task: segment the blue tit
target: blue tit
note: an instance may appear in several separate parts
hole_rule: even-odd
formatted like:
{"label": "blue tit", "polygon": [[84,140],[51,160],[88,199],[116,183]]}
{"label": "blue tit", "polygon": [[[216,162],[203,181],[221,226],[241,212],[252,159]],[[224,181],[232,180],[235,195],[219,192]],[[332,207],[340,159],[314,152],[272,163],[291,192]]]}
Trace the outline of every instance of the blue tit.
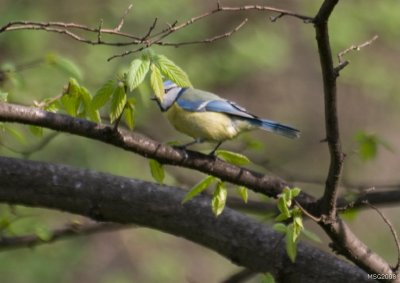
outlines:
{"label": "blue tit", "polygon": [[154,97],[161,111],[165,113],[166,117],[176,130],[192,137],[194,141],[181,147],[185,147],[196,143],[207,142],[216,142],[218,146],[209,154],[214,154],[217,148],[225,141],[234,138],[242,132],[252,130],[257,128],[281,135],[290,138],[297,138],[301,135],[298,130],[289,126],[273,121],[259,118],[235,103],[222,98],[212,93],[192,88],[186,88],[180,87],[172,81],[166,81],[164,84],[165,96],[161,99]]}

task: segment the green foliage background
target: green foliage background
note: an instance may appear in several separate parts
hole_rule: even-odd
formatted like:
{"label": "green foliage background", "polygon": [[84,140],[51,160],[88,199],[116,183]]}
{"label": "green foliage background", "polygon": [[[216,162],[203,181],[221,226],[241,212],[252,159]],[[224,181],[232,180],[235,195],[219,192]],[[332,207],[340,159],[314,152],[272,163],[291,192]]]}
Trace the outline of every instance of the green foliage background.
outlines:
{"label": "green foliage background", "polygon": [[[180,41],[206,38],[228,31],[247,17],[249,21],[245,27],[228,39],[208,45],[194,45],[177,48],[153,47],[157,53],[166,55],[186,71],[195,87],[211,90],[239,103],[257,115],[291,124],[302,130],[302,139],[293,141],[259,132],[244,135],[236,141],[226,143],[225,148],[246,153],[259,171],[276,174],[290,180],[294,180],[299,187],[315,195],[320,195],[327,170],[328,158],[326,144],[318,142],[324,138],[322,85],[313,27],[296,19],[285,17],[272,24],[268,19],[269,14],[254,12],[217,14],[169,37],[168,41]],[[397,0],[381,1],[354,0],[340,2],[332,17],[330,25],[333,52],[337,53],[351,46],[368,40],[377,34],[380,38],[370,46],[346,55],[352,63],[340,73],[339,83],[339,103],[342,138],[347,157],[344,178],[344,184],[399,184],[398,169],[400,165],[398,154],[400,139],[399,129],[400,85],[398,78],[400,62],[400,19],[398,15],[400,4]],[[116,282],[217,282],[238,268],[212,252],[181,239],[146,229],[137,228],[129,230],[64,241],[47,246],[0,253],[0,276],[4,282]],[[107,81],[126,71],[134,55],[106,62],[108,57],[126,50],[126,48],[88,45],[74,41],[64,36],[40,31],[17,31],[0,34],[0,66],[10,69],[56,54],[75,62],[79,67],[83,77],[75,76],[93,94]],[[29,156],[30,159],[68,164],[135,178],[151,180],[150,170],[143,166],[144,159],[109,146],[68,135],[59,135],[41,151]],[[57,21],[74,22],[96,27],[103,18],[104,27],[115,27],[130,1],[56,1],[44,0],[30,1],[0,0],[0,26],[13,20]],[[0,86],[1,90],[9,93],[9,101],[28,105],[61,94],[70,77],[66,72],[50,64],[40,64],[16,73],[12,80]],[[141,35],[145,34],[155,17],[159,18],[159,28],[165,28],[167,22],[182,21],[216,7],[215,1],[171,0],[134,1],[132,10],[126,19],[124,31]],[[167,123],[149,98],[152,94],[149,87],[141,86],[134,94],[138,104],[135,130],[163,142],[174,140],[186,142],[187,138],[175,132]],[[391,260],[395,258],[392,240],[380,218],[372,212],[361,212],[351,223],[357,234],[372,248]],[[49,227],[59,227],[72,220],[81,218],[62,213],[18,207],[18,219],[9,227],[14,234],[30,233]],[[226,1],[225,5],[246,4],[266,4],[293,10],[310,15],[316,14],[320,1]],[[165,183],[190,188],[205,176],[197,173],[188,174],[187,170],[168,168]],[[8,147],[20,150],[41,141],[24,127],[16,126],[24,135],[22,139],[4,132],[0,141]],[[0,206],[0,221],[15,220],[6,206]],[[21,157],[4,146],[0,148],[1,155]],[[384,211],[393,216],[398,210],[393,208]],[[395,227],[400,227],[400,222],[392,216]],[[379,235],[370,233],[371,229],[379,231]],[[6,229],[1,229],[0,233],[11,233]],[[210,147],[200,146],[199,151]]]}

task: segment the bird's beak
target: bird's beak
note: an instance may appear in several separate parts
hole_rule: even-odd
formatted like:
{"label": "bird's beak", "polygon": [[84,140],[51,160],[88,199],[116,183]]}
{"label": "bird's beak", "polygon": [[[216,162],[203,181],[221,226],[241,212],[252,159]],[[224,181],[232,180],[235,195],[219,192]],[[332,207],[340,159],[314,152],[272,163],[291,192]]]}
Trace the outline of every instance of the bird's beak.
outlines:
{"label": "bird's beak", "polygon": [[150,99],[154,101],[157,101],[158,100],[156,96],[152,96]]}

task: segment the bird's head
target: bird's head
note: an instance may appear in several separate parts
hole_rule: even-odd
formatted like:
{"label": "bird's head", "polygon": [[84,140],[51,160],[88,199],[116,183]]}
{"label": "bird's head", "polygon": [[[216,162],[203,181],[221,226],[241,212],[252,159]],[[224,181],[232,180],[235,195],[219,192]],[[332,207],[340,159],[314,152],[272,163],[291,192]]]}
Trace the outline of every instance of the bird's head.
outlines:
{"label": "bird's head", "polygon": [[156,101],[161,111],[164,112],[168,110],[176,100],[182,88],[180,87],[175,83],[169,80],[168,80],[163,83],[164,89],[164,95],[162,99],[158,98],[160,97],[155,96],[151,98],[152,100]]}

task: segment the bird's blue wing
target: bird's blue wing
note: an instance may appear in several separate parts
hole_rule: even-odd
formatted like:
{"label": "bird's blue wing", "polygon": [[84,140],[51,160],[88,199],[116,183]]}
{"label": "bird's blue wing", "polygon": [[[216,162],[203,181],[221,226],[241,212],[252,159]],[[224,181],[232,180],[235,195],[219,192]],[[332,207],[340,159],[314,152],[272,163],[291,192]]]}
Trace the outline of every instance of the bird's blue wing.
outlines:
{"label": "bird's blue wing", "polygon": [[228,114],[242,117],[247,118],[255,118],[255,116],[249,113],[243,108],[239,106],[233,102],[225,100],[212,100],[214,101],[209,101],[205,106],[205,111],[216,112],[224,113]]}
{"label": "bird's blue wing", "polygon": [[216,112],[228,114],[242,117],[247,118],[255,118],[255,116],[250,114],[243,108],[239,106],[232,102],[225,100],[200,100],[202,99],[194,100],[190,100],[183,98],[185,97],[180,97],[176,102],[180,107],[187,111],[196,112]]}

